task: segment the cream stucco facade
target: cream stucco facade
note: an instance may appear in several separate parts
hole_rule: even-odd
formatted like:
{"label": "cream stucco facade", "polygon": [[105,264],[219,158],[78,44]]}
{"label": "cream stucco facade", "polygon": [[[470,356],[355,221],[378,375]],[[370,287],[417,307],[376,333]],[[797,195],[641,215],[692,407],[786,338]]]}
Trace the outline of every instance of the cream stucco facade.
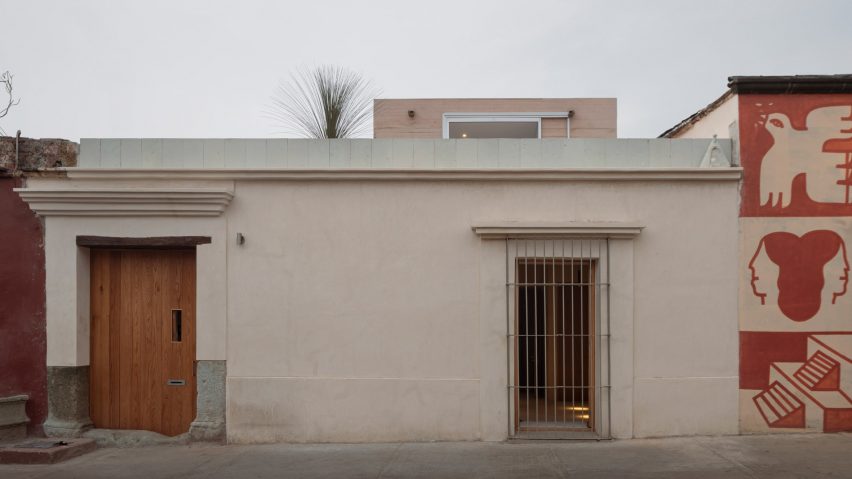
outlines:
{"label": "cream stucco facade", "polygon": [[[614,438],[738,433],[738,218],[738,167],[698,168],[710,140],[562,140],[357,140],[352,142],[259,140],[83,140],[80,168],[63,170],[53,177],[31,178],[20,193],[44,219],[46,229],[48,366],[84,367],[89,361],[88,252],[74,241],[80,235],[116,237],[209,236],[212,242],[197,246],[197,360],[226,361],[225,409],[228,441],[238,443],[463,440],[505,440],[510,434],[507,358],[506,238],[598,238],[608,243],[610,271],[607,421]],[[730,141],[721,144],[730,157]]]}
{"label": "cream stucco facade", "polygon": [[677,131],[668,136],[672,138],[693,139],[700,138],[710,138],[715,136],[719,138],[731,138],[737,135],[736,123],[739,117],[739,104],[738,95],[728,92],[706,108],[686,120],[676,127]]}

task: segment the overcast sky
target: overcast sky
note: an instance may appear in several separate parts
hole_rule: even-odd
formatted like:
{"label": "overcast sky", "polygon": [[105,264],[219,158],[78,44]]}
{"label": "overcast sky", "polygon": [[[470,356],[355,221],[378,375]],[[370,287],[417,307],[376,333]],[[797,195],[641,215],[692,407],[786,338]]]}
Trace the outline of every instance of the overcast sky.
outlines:
{"label": "overcast sky", "polygon": [[350,1],[76,1],[0,0],[0,71],[9,70],[15,75],[15,94],[22,100],[0,124],[9,134],[20,128],[28,137],[271,137],[279,130],[264,114],[277,83],[295,69],[326,63],[351,67],[374,81],[387,98],[426,97],[618,97],[619,137],[653,137],[722,94],[729,75],[852,73],[852,0],[624,1],[436,1],[432,0]]}

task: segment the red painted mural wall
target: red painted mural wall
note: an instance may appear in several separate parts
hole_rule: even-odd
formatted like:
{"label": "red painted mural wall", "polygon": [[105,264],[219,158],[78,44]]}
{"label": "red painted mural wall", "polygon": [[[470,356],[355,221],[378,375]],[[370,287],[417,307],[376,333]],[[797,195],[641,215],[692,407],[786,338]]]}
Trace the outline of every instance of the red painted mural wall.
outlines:
{"label": "red painted mural wall", "polygon": [[739,120],[743,177],[740,219],[741,240],[740,263],[740,421],[742,432],[817,431],[852,431],[852,296],[849,292],[850,253],[847,248],[852,244],[852,94],[740,94],[739,99]]}
{"label": "red painted mural wall", "polygon": [[28,434],[42,435],[42,426],[47,414],[46,374],[45,295],[45,274],[42,226],[37,217],[12,189],[21,186],[20,178],[0,177],[0,397],[22,394],[28,394],[27,413],[30,419]]}

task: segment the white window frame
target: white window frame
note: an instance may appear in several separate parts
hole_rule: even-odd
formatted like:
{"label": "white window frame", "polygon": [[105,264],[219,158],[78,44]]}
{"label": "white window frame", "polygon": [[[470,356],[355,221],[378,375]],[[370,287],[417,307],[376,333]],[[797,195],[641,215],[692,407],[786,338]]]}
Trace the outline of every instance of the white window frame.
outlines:
{"label": "white window frame", "polygon": [[448,112],[443,114],[442,121],[442,139],[449,139],[449,129],[450,123],[459,122],[533,122],[537,123],[538,134],[537,138],[541,139],[541,120],[544,118],[566,118],[566,137],[570,137],[570,128],[571,112]]}

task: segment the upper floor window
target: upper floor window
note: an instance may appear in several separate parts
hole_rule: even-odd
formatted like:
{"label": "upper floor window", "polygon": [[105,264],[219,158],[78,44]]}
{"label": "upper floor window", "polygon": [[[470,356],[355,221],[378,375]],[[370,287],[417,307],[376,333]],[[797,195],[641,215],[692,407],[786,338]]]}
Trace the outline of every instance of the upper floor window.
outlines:
{"label": "upper floor window", "polygon": [[569,122],[570,112],[540,112],[538,113],[443,113],[443,138],[447,139],[524,138],[540,138],[554,135],[542,135],[542,121],[560,124],[560,129],[564,128],[558,136],[569,137]]}

